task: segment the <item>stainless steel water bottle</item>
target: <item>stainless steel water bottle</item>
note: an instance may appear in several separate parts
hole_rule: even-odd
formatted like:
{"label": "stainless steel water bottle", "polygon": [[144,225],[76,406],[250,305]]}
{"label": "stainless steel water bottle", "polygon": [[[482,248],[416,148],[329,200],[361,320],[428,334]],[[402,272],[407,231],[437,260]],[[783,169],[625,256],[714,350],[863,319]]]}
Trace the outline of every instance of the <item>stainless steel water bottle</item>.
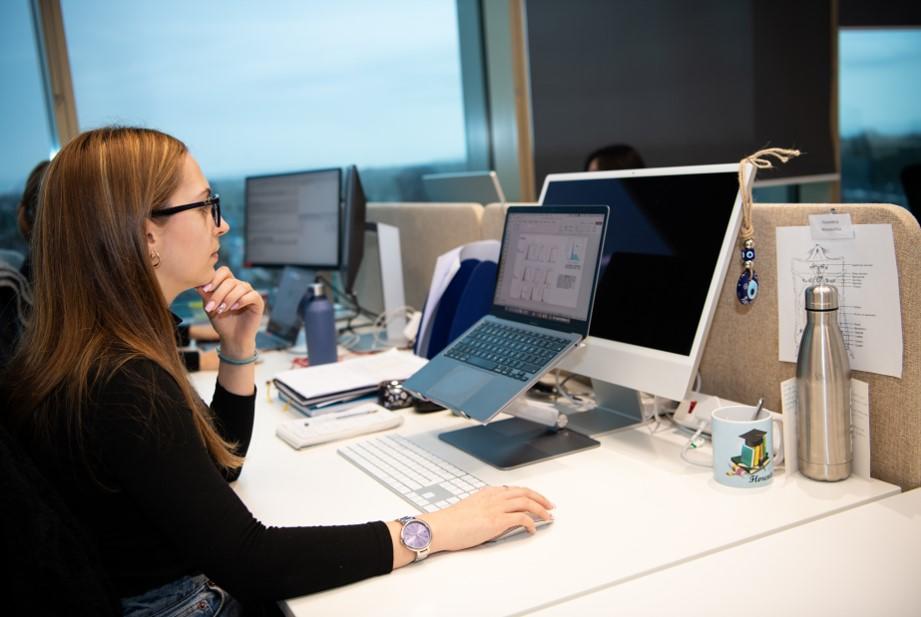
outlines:
{"label": "stainless steel water bottle", "polygon": [[805,289],[805,300],[807,322],[802,335],[796,367],[797,403],[797,443],[799,469],[803,475],[816,480],[829,481],[843,480],[850,475],[852,460],[850,401],[850,374],[848,358],[838,320],[838,293],[836,287],[826,284],[819,284]]}

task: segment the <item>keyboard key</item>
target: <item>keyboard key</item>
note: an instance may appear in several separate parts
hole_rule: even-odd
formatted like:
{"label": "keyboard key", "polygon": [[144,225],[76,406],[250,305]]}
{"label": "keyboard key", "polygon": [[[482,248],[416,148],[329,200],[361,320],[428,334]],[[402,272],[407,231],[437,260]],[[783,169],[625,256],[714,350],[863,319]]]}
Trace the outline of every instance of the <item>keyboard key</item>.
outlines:
{"label": "keyboard key", "polygon": [[483,358],[473,356],[468,358],[467,362],[472,365],[480,367],[490,371],[497,366],[494,361]]}

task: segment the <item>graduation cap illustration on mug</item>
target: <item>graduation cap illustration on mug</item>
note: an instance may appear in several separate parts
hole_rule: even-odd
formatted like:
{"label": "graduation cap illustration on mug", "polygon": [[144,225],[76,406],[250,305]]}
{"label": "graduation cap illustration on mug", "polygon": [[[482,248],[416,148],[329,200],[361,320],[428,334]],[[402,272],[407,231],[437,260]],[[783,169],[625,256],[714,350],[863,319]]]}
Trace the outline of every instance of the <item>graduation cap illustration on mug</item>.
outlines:
{"label": "graduation cap illustration on mug", "polygon": [[757,469],[767,462],[767,453],[764,438],[767,432],[757,429],[752,429],[739,436],[744,439],[740,455],[740,460],[741,464],[750,469]]}

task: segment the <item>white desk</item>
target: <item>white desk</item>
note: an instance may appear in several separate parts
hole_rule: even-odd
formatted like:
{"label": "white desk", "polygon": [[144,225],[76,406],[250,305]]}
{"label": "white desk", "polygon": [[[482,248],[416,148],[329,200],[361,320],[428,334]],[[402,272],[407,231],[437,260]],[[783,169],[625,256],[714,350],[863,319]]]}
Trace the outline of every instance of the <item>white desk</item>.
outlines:
{"label": "white desk", "polygon": [[535,612],[534,617],[581,615],[692,615],[735,616],[746,613],[755,597],[759,614],[861,616],[871,615],[914,616],[921,614],[921,587],[918,583],[918,574],[921,570],[921,489],[916,489],[747,543]]}
{"label": "white desk", "polygon": [[[894,494],[899,488],[879,481],[854,478],[831,485],[778,473],[770,486],[744,490],[728,488],[713,482],[710,470],[687,465],[679,456],[683,437],[668,430],[652,435],[645,426],[603,436],[599,448],[506,472],[499,471],[437,440],[440,431],[469,424],[445,412],[423,415],[403,411],[406,421],[397,431],[490,483],[525,485],[540,491],[556,504],[556,522],[531,537],[520,535],[506,541],[454,554],[440,554],[385,576],[286,602],[285,608],[292,615],[357,614],[430,615],[434,614],[505,615],[526,612],[657,571],[679,563]],[[409,505],[338,455],[336,450],[342,442],[295,451],[273,436],[276,423],[295,414],[265,400],[265,379],[288,366],[288,355],[271,353],[257,371],[260,386],[253,440],[244,470],[234,488],[261,521],[273,525],[337,524],[391,519],[413,512]],[[214,374],[197,374],[193,380],[203,394],[210,394]]]}

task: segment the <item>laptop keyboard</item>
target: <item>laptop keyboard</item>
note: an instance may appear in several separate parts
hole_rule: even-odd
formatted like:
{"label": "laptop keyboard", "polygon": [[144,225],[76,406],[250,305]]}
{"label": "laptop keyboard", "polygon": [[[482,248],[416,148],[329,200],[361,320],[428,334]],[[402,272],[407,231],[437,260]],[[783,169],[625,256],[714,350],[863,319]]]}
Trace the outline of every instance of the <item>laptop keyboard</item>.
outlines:
{"label": "laptop keyboard", "polygon": [[570,340],[562,337],[539,333],[512,325],[486,321],[480,324],[452,345],[445,355],[450,358],[523,381],[528,381],[538,372],[543,370],[556,355],[569,344]]}

